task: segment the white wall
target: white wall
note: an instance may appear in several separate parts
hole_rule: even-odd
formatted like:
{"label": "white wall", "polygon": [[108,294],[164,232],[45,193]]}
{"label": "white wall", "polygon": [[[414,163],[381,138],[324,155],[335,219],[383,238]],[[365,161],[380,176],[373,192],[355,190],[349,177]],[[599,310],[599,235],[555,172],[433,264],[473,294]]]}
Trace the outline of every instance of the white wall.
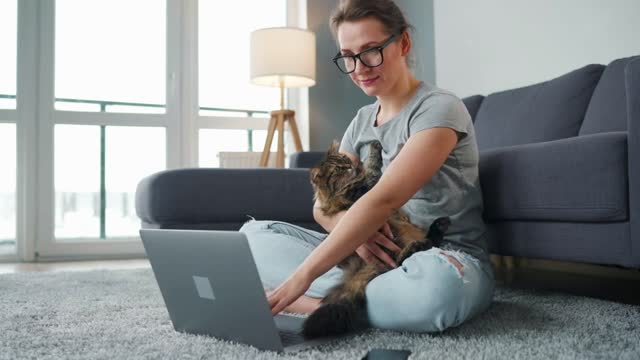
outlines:
{"label": "white wall", "polygon": [[396,4],[400,7],[408,21],[415,28],[412,34],[412,53],[415,63],[414,74],[418,79],[427,81],[433,83],[435,82],[435,60],[433,12],[433,0],[395,0]]}
{"label": "white wall", "polygon": [[454,91],[460,98],[475,94],[484,94],[528,85],[544,81],[591,63],[607,64],[614,59],[640,54],[640,0],[485,0],[481,1],[463,0],[434,0],[436,83],[439,87]]}

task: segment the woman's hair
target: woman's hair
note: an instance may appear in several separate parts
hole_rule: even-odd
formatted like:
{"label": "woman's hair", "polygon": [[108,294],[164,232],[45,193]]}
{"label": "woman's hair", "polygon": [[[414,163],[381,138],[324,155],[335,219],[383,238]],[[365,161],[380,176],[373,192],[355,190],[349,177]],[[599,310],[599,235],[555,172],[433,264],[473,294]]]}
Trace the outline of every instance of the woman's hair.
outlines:
{"label": "woman's hair", "polygon": [[[330,27],[333,37],[337,40],[337,34],[339,26],[345,22],[350,22],[372,17],[381,22],[387,32],[391,35],[401,34],[405,31],[413,30],[414,28],[406,19],[400,8],[395,4],[393,0],[341,0],[336,9],[332,12],[330,20]],[[409,59],[409,64],[413,65],[413,59]]]}

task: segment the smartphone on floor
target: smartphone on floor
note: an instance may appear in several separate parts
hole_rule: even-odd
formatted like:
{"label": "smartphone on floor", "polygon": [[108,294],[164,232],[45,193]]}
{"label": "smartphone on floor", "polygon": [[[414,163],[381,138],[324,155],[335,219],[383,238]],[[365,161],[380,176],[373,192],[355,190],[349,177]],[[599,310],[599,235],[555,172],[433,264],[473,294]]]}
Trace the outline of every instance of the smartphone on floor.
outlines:
{"label": "smartphone on floor", "polygon": [[371,349],[362,360],[407,360],[412,351],[406,350],[380,349]]}

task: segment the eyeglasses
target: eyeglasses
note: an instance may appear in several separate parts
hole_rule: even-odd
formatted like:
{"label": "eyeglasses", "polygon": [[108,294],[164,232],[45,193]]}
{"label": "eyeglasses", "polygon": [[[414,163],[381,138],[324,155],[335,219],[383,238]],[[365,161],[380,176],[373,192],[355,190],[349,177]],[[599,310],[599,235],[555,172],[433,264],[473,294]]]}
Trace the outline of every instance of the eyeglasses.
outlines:
{"label": "eyeglasses", "polygon": [[332,60],[336,65],[340,71],[346,74],[352,73],[356,67],[356,59],[360,60],[362,64],[368,67],[375,67],[380,66],[383,62],[383,54],[382,50],[390,44],[400,36],[400,33],[392,36],[379,46],[373,47],[354,55],[342,55],[338,53]]}

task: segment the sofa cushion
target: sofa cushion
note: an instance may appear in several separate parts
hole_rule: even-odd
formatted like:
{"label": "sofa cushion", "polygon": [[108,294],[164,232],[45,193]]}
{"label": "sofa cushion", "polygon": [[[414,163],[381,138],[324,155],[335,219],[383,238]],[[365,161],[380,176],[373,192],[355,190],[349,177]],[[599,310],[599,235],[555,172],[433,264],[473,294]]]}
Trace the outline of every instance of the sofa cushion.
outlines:
{"label": "sofa cushion", "polygon": [[305,151],[301,152],[297,152],[290,155],[289,168],[310,168],[316,165],[323,160],[327,152],[325,151]]}
{"label": "sofa cushion", "polygon": [[627,117],[626,110],[627,100],[625,88],[625,67],[634,57],[619,59],[613,61],[606,67],[594,92],[588,107],[581,127],[579,133],[580,135],[611,131],[627,131]]}
{"label": "sofa cushion", "polygon": [[467,97],[463,99],[462,100],[466,107],[471,117],[473,122],[475,122],[475,118],[477,114],[477,112],[484,98],[484,96],[480,95],[476,95],[468,97]]}
{"label": "sofa cushion", "polygon": [[596,64],[591,64],[551,80],[544,82],[520,88],[490,94],[484,99],[476,116],[475,123],[478,146],[481,150],[500,147],[561,139],[578,135],[582,121],[594,89],[605,66]]}
{"label": "sofa cushion", "polygon": [[513,146],[485,151],[480,154],[479,172],[484,204],[484,216],[487,221],[514,220],[534,220],[591,222],[624,221],[628,218],[627,132],[609,132],[539,143]]}

